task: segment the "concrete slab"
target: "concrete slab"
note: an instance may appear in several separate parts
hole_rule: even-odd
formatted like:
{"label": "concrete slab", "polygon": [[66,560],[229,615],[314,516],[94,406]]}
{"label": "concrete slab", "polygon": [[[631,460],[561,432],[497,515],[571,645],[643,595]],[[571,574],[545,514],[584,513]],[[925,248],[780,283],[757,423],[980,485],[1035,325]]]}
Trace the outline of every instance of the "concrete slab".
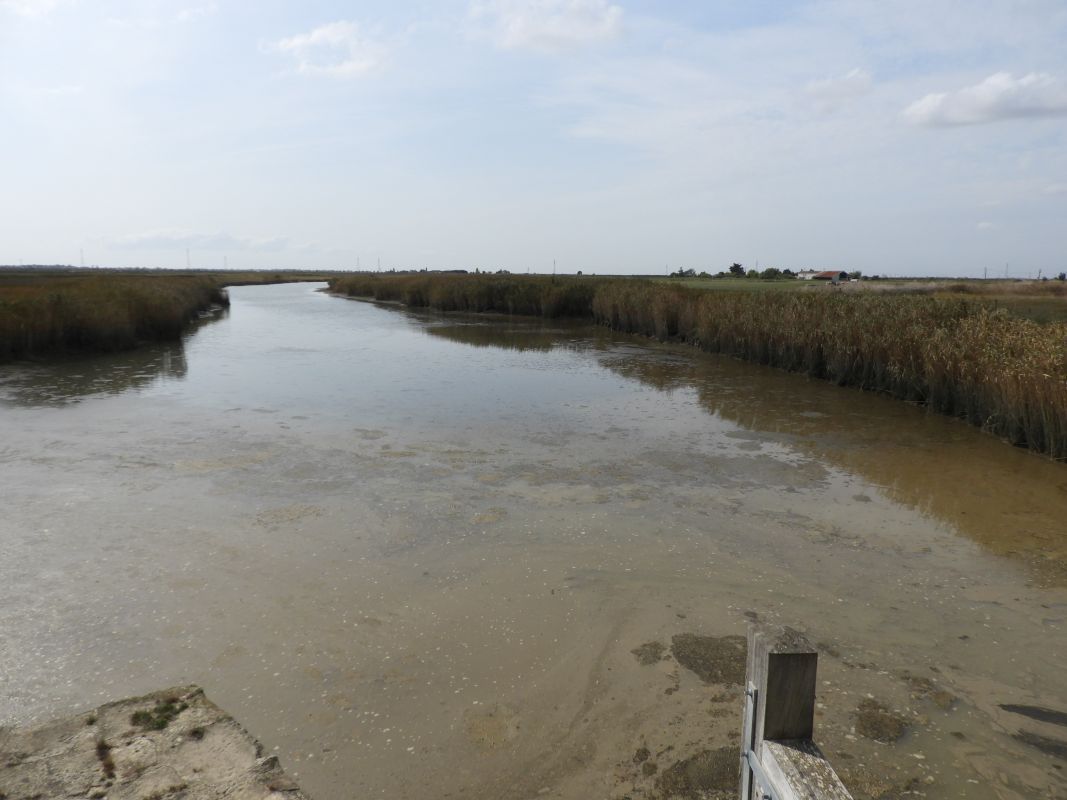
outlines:
{"label": "concrete slab", "polygon": [[261,744],[229,715],[205,697],[199,686],[184,686],[107,704],[95,710],[23,730],[0,727],[0,800],[49,800],[61,798],[88,798],[97,800],[308,800],[307,795],[284,773],[276,757],[263,755]]}

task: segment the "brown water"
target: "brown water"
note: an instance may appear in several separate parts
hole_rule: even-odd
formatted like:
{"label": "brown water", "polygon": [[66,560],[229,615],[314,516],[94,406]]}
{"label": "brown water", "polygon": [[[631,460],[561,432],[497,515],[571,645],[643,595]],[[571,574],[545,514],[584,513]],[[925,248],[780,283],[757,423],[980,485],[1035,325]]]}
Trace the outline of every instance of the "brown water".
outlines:
{"label": "brown water", "polygon": [[[1067,797],[1067,728],[1000,708],[1015,703],[1067,711],[1067,470],[917,408],[794,376],[587,327],[433,317],[329,297],[309,285],[233,288],[231,314],[197,329],[182,345],[44,366],[0,367],[0,724],[26,723],[169,685],[194,682],[249,727],[318,800],[364,797],[656,797],[658,774],[700,750],[736,746],[740,706],[738,688],[707,685],[671,657],[643,666],[630,650],[683,633],[739,635],[753,616],[804,629],[822,647],[817,737],[857,797]],[[896,744],[874,742],[859,710],[872,697],[910,726]],[[658,771],[647,776],[632,755],[644,746]]]}

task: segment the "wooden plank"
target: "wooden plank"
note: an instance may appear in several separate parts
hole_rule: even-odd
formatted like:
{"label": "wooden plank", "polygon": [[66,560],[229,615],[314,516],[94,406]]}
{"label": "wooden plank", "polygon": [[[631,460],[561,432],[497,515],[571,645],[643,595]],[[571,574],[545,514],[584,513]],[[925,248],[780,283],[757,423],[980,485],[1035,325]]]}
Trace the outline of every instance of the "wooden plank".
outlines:
{"label": "wooden plank", "polygon": [[782,800],[852,800],[852,796],[837,775],[817,745],[809,740],[794,741],[764,741],[762,749],[762,766],[778,792]]}
{"label": "wooden plank", "polygon": [[748,632],[747,680],[757,688],[757,700],[755,710],[755,739],[759,755],[759,743],[766,739],[811,739],[813,733],[817,660],[817,652],[804,635],[794,629],[752,625]]}

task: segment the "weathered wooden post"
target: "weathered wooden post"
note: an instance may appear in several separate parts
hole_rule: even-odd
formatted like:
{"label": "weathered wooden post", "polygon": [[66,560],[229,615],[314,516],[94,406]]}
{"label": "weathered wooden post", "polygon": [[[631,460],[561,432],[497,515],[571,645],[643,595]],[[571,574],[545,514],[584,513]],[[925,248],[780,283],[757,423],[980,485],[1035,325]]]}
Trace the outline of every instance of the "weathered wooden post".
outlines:
{"label": "weathered wooden post", "polygon": [[753,624],[749,626],[744,726],[742,744],[741,800],[851,800],[851,796],[812,739],[814,719],[817,661],[817,652],[800,632],[789,628],[773,628]]}

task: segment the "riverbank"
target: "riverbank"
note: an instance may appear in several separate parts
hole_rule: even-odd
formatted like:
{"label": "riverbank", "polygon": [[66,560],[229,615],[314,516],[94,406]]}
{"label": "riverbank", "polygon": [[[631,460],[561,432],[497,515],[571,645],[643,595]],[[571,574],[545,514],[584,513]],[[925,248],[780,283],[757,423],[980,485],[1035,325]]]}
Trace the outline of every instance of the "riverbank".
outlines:
{"label": "riverbank", "polygon": [[359,274],[331,280],[330,289],[333,293],[444,311],[480,312],[587,319],[619,331],[686,343],[708,350],[899,398],[967,421],[1014,444],[1059,460],[1067,459],[1067,323],[1040,324],[969,299],[898,293],[710,291],[638,280],[556,277],[453,275],[389,275]]}
{"label": "riverbank", "polygon": [[0,728],[0,764],[4,765],[0,797],[10,800],[68,797],[103,798],[113,796],[163,799],[168,797],[196,800],[221,797],[285,797],[291,800],[307,800],[307,796],[282,770],[276,757],[264,757],[263,746],[231,717],[206,698],[202,690],[193,686],[171,689],[103,705],[97,709],[24,730]]}
{"label": "riverbank", "polygon": [[326,274],[300,271],[280,272],[257,271],[187,272],[140,270],[86,270],[70,268],[5,268],[0,269],[0,363],[68,354],[98,353],[128,350],[143,344],[178,340],[191,323],[211,311],[227,308],[230,302],[224,287],[328,280]]}
{"label": "riverbank", "polygon": [[189,323],[210,309],[228,307],[229,299],[220,281],[208,276],[148,276],[103,274],[83,276],[48,276],[4,275],[0,287],[0,362],[57,354],[85,352],[108,352],[129,349],[146,342],[178,339]]}

